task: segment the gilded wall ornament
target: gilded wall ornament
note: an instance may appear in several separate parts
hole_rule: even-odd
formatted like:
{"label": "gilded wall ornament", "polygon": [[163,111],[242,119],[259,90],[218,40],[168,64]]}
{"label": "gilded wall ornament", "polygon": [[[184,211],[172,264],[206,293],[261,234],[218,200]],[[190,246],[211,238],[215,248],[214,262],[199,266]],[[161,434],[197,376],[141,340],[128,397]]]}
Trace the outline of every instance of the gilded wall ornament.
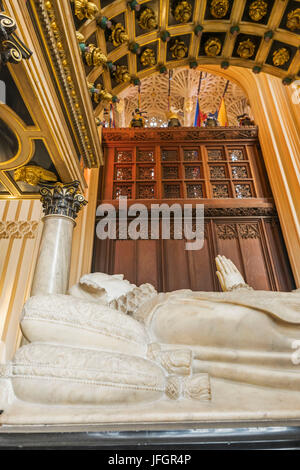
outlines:
{"label": "gilded wall ornament", "polygon": [[149,66],[153,66],[156,64],[156,60],[155,53],[152,49],[148,48],[146,48],[143,52],[140,57],[140,61],[141,63],[144,67]]}
{"label": "gilded wall ornament", "polygon": [[145,8],[141,13],[139,17],[138,22],[139,26],[144,30],[152,30],[156,28],[157,26],[157,21],[156,16],[154,12],[151,8]]}
{"label": "gilded wall ornament", "polygon": [[99,9],[98,8],[94,3],[87,0],[71,0],[74,4],[74,12],[76,17],[81,21],[85,19],[89,19],[93,20],[98,13],[99,13]]}
{"label": "gilded wall ornament", "polygon": [[115,79],[118,83],[123,83],[127,82],[131,80],[131,77],[128,71],[127,66],[123,65],[118,65],[116,66],[116,70],[113,74],[113,75]]}
{"label": "gilded wall ornament", "polygon": [[278,67],[278,66],[282,66],[289,61],[290,57],[290,55],[289,51],[285,48],[280,48],[273,53],[273,64]]}
{"label": "gilded wall ornament", "polygon": [[29,165],[24,167],[19,168],[14,171],[14,179],[16,182],[21,181],[26,183],[32,186],[37,186],[43,181],[48,182],[52,181],[53,182],[57,182],[57,178],[56,174],[43,168],[39,166],[33,165]]}
{"label": "gilded wall ornament", "polygon": [[268,5],[265,1],[259,0],[260,1],[255,1],[252,3],[251,4],[249,8],[249,14],[250,18],[254,21],[259,21],[265,16],[266,16],[268,9]]}
{"label": "gilded wall ornament", "polygon": [[210,11],[213,17],[214,16],[216,18],[223,18],[227,14],[229,7],[229,0],[212,0],[211,2]]}
{"label": "gilded wall ornament", "polygon": [[177,4],[173,10],[173,14],[176,21],[182,23],[186,23],[191,20],[192,12],[192,5],[187,1],[183,0],[178,3]]}
{"label": "gilded wall ornament", "polygon": [[204,48],[206,55],[210,57],[214,57],[220,54],[222,48],[222,44],[219,38],[211,37],[213,38],[209,38],[206,42]]}
{"label": "gilded wall ornament", "polygon": [[117,47],[127,42],[128,42],[129,38],[124,27],[121,23],[117,23],[112,27],[109,39],[113,44],[116,48]]}
{"label": "gilded wall ornament", "polygon": [[290,31],[295,31],[300,29],[300,8],[297,8],[297,9],[290,12],[287,17],[287,21],[286,25],[288,29],[292,30]]}
{"label": "gilded wall ornament", "polygon": [[240,42],[237,50],[237,54],[242,58],[244,59],[248,59],[252,57],[254,55],[255,51],[255,44],[249,39],[248,38],[247,40]]}
{"label": "gilded wall ornament", "polygon": [[170,50],[172,58],[178,59],[182,59],[186,56],[188,49],[184,42],[177,39],[176,39],[174,43],[170,48]]}

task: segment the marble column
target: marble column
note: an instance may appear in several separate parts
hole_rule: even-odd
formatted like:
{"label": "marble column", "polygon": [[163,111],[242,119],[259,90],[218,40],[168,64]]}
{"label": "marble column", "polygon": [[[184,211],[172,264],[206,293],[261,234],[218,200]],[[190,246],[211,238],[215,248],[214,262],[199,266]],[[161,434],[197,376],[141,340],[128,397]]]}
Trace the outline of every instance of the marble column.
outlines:
{"label": "marble column", "polygon": [[68,289],[72,245],[73,231],[76,224],[75,220],[80,209],[88,203],[83,198],[78,189],[80,183],[76,181],[68,184],[58,183],[54,185],[49,185],[43,184],[40,191],[44,214],[43,223],[43,229],[37,262],[35,270],[31,292],[32,296],[40,294],[66,294]]}

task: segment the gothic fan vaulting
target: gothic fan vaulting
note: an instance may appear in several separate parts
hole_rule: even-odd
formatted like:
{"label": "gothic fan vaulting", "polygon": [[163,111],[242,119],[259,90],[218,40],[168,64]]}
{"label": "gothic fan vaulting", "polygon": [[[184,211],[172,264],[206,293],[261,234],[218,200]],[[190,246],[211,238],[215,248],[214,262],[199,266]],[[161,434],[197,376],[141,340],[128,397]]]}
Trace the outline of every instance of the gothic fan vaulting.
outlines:
{"label": "gothic fan vaulting", "polygon": [[[116,106],[118,121],[118,127],[129,127],[132,115],[140,100],[141,109],[146,112],[145,117],[145,127],[163,127],[167,126],[168,120],[168,95],[169,75],[156,73],[142,79],[140,87],[128,87],[119,94],[120,101]],[[189,127],[193,125],[196,111],[197,99],[200,77],[200,70],[192,70],[185,67],[178,67],[173,72],[171,80],[171,88],[170,107],[178,116],[182,124]],[[215,75],[208,73],[202,73],[200,100],[201,110],[205,116],[219,108],[221,97],[226,87],[226,80],[224,77]],[[248,99],[242,89],[234,83],[230,82],[226,92],[226,108],[229,126],[239,126],[238,117],[246,114],[252,117]]]}

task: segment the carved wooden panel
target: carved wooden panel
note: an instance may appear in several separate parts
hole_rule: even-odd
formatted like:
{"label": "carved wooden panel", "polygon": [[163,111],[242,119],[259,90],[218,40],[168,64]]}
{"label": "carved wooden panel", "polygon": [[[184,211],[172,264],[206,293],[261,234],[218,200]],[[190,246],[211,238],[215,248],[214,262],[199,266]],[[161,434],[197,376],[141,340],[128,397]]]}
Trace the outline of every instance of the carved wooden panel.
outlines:
{"label": "carved wooden panel", "polygon": [[142,201],[149,209],[152,203],[183,204],[195,204],[199,202],[205,204],[205,239],[203,248],[198,251],[189,251],[185,249],[186,240],[175,239],[172,225],[169,240],[118,240],[95,240],[93,271],[113,273],[122,273],[133,283],[151,282],[160,292],[184,288],[208,291],[220,290],[215,273],[215,257],[221,253],[232,260],[244,276],[246,281],[256,289],[292,291],[294,285],[293,278],[277,218],[257,138],[257,128],[245,128],[199,129],[195,128],[119,130],[104,129],[103,135],[106,163],[99,191],[99,202],[112,202],[117,208],[119,196],[127,196],[129,204]]}
{"label": "carved wooden panel", "polygon": [[[256,128],[234,129],[225,128],[221,130],[215,129],[190,129],[181,128],[164,130],[160,129],[154,130],[149,129],[137,130],[130,129],[124,130],[124,135],[117,130],[106,129],[103,131],[106,160],[103,200],[117,199],[121,196],[126,196],[131,199],[205,199],[249,199],[270,196],[269,187],[265,184],[266,176],[257,145]],[[152,180],[153,185],[141,186],[138,181],[148,182]],[[138,142],[141,137],[144,143]],[[192,186],[188,180],[194,181]],[[164,141],[170,139],[170,144]],[[113,137],[116,141],[112,142]]]}
{"label": "carved wooden panel", "polygon": [[174,229],[169,240],[107,240],[101,241],[96,238],[95,243],[93,267],[94,271],[113,273],[123,273],[127,279],[138,285],[143,282],[150,282],[160,291],[169,291],[187,288],[195,290],[212,291],[221,290],[216,276],[215,257],[219,254],[225,255],[234,262],[244,277],[247,283],[257,290],[273,290],[290,291],[295,287],[277,218],[254,217],[246,219],[224,216],[221,220],[208,217],[205,220],[205,236],[203,249],[196,251],[189,251],[185,249],[186,239],[174,240]]}

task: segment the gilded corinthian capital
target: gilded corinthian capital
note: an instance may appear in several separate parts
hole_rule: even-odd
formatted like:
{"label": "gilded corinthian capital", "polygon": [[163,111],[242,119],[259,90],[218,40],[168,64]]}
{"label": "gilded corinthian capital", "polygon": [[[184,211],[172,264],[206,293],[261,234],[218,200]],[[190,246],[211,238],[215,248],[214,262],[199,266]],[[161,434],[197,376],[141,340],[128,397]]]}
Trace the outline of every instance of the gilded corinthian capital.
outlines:
{"label": "gilded corinthian capital", "polygon": [[45,184],[41,184],[40,194],[44,213],[45,216],[52,215],[62,215],[76,220],[78,213],[87,203],[83,196],[78,189],[79,185],[79,181],[75,181],[67,184],[57,183],[53,185]]}

